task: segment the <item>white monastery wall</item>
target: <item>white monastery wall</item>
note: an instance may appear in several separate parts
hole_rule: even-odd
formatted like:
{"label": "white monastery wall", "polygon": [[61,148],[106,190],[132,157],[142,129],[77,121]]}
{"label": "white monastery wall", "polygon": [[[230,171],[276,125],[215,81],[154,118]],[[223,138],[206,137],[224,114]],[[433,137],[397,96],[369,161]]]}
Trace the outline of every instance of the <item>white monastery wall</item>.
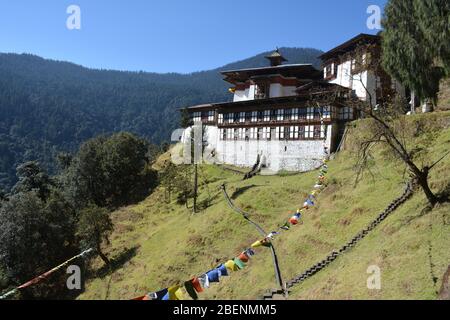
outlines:
{"label": "white monastery wall", "polygon": [[[257,159],[257,155],[261,154],[261,160],[267,169],[271,171],[277,172],[281,170],[302,172],[312,170],[318,167],[323,156],[323,139],[317,140],[219,140],[219,129],[214,126],[207,126],[207,138],[208,144],[205,154],[210,154],[214,149],[215,157],[215,161],[240,167],[245,167],[249,168],[253,166]],[[327,132],[326,147],[331,148],[333,140],[337,132],[337,128],[328,124]]]}

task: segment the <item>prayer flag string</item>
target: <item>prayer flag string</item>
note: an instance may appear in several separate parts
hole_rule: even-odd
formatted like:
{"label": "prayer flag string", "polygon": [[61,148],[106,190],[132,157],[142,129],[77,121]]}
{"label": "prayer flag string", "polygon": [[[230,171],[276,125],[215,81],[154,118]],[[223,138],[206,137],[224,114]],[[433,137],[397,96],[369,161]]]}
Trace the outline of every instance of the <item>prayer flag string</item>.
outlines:
{"label": "prayer flag string", "polygon": [[79,258],[81,258],[90,253],[94,251],[92,248],[90,248],[73,257],[67,260],[59,265],[44,273],[19,286],[0,296],[0,300],[6,299],[11,296],[18,292],[20,290],[29,287],[38,283],[46,279],[52,274],[66,265],[71,262]]}
{"label": "prayer flag string", "polygon": [[[198,294],[209,288],[211,283],[219,282],[221,277],[228,276],[231,272],[243,269],[250,260],[256,253],[255,249],[262,247],[270,247],[273,240],[284,231],[290,230],[291,226],[297,225],[305,212],[310,208],[315,206],[317,197],[326,185],[326,176],[328,172],[329,150],[326,143],[327,137],[327,130],[324,130],[323,150],[324,154],[321,164],[318,177],[313,189],[303,203],[302,207],[297,209],[296,213],[274,231],[270,232],[266,237],[260,240],[253,242],[251,246],[243,251],[236,257],[197,277],[195,277],[179,285],[175,285],[157,292],[152,292],[132,300],[184,300],[185,293],[193,300],[198,300]],[[321,113],[321,126],[324,127],[324,118]]]}

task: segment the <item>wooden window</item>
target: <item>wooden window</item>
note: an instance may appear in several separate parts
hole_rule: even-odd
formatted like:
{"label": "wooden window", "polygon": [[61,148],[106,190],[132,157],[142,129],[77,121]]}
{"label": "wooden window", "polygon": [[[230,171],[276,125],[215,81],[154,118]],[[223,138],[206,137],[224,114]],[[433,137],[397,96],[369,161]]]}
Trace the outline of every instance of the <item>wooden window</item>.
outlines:
{"label": "wooden window", "polygon": [[313,136],[315,139],[319,139],[321,136],[321,126],[319,125],[315,125],[314,128]]}
{"label": "wooden window", "polygon": [[291,120],[298,120],[299,116],[299,109],[297,108],[293,108],[291,111]]}
{"label": "wooden window", "polygon": [[306,119],[310,120],[314,119],[314,109],[316,108],[312,107],[308,107],[307,110]]}
{"label": "wooden window", "polygon": [[285,109],[284,112],[284,120],[291,120],[292,110],[294,109],[288,108],[290,109]]}
{"label": "wooden window", "polygon": [[351,67],[352,74],[360,73],[366,69],[366,54],[358,54],[353,60],[352,58]]}
{"label": "wooden window", "polygon": [[214,121],[215,111],[208,111],[208,119],[207,117],[208,122],[212,122]]}
{"label": "wooden window", "polygon": [[238,140],[239,138],[239,128],[235,128],[233,131],[233,136],[234,140]]}
{"label": "wooden window", "polygon": [[299,138],[299,126],[291,126],[289,130],[289,139],[294,140],[300,139]]}
{"label": "wooden window", "polygon": [[258,120],[258,113],[257,111],[253,111],[251,114],[251,122],[257,122]]}
{"label": "wooden window", "polygon": [[284,127],[276,127],[276,138],[280,140],[286,139],[285,138],[286,134],[285,136],[286,128]]}
{"label": "wooden window", "polygon": [[270,120],[272,121],[276,121],[277,119],[277,110],[270,110]]}
{"label": "wooden window", "polygon": [[239,121],[240,123],[244,123],[245,122],[246,114],[245,112],[240,112],[239,115]]}
{"label": "wooden window", "polygon": [[287,126],[285,127],[284,128],[284,139],[289,139],[290,129],[290,128],[291,127]]}
{"label": "wooden window", "polygon": [[227,140],[232,140],[233,138],[233,129],[229,128],[227,130]]}
{"label": "wooden window", "polygon": [[298,115],[299,119],[305,120],[306,118],[307,120],[307,108],[300,108],[299,111],[299,117]]}
{"label": "wooden window", "polygon": [[258,112],[257,110],[257,120],[258,122],[263,121],[264,117],[264,111],[259,110]]}
{"label": "wooden window", "polygon": [[258,140],[262,140],[263,138],[263,129],[262,127],[258,127],[257,130],[257,138]]}
{"label": "wooden window", "polygon": [[315,118],[313,119],[320,119],[321,117],[322,108],[316,107],[312,108],[314,109],[313,113],[314,113],[313,117]]}
{"label": "wooden window", "polygon": [[278,109],[277,112],[277,121],[283,121],[284,119],[284,109]]}
{"label": "wooden window", "polygon": [[201,122],[201,116],[202,116],[201,112],[194,112],[193,115],[193,121],[196,122]]}
{"label": "wooden window", "polygon": [[339,109],[339,119],[342,120],[353,120],[353,108],[347,107],[343,107]]}
{"label": "wooden window", "polygon": [[330,78],[333,74],[333,64],[329,64],[325,66],[325,78]]}
{"label": "wooden window", "polygon": [[255,88],[254,99],[264,99],[269,98],[269,83],[265,82],[256,82],[255,84]]}
{"label": "wooden window", "polygon": [[268,121],[272,120],[270,119],[271,113],[271,111],[269,110],[265,110],[264,113],[264,121],[268,122]]}
{"label": "wooden window", "polygon": [[303,127],[305,128],[305,136],[304,134],[305,139],[310,139],[314,137],[314,126],[310,125],[312,126],[307,126]]}
{"label": "wooden window", "polygon": [[299,139],[304,139],[305,137],[305,127],[303,126],[299,126]]}
{"label": "wooden window", "polygon": [[257,128],[252,128],[254,127],[250,128],[250,139],[253,140],[256,138],[256,133],[255,135],[256,129]]}
{"label": "wooden window", "polygon": [[331,108],[330,106],[326,106],[322,108],[322,114],[324,119],[330,119],[331,117]]}
{"label": "wooden window", "polygon": [[330,80],[336,78],[337,74],[338,64],[335,62],[334,62],[327,64],[324,68],[324,75],[325,79]]}
{"label": "wooden window", "polygon": [[262,127],[262,131],[261,140],[266,140],[266,128],[264,127]]}
{"label": "wooden window", "polygon": [[218,123],[221,124],[222,124],[224,120],[224,116],[223,113],[219,113],[218,116]]}

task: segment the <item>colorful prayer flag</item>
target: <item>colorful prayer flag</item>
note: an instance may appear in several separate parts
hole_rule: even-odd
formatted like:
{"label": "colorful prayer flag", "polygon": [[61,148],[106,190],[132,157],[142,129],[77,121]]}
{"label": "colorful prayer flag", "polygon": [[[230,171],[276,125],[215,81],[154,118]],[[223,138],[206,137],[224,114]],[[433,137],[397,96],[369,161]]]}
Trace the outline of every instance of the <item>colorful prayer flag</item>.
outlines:
{"label": "colorful prayer flag", "polygon": [[207,274],[204,274],[198,277],[198,279],[200,284],[203,289],[208,288],[209,288],[209,279]]}
{"label": "colorful prayer flag", "polygon": [[206,274],[210,283],[213,282],[219,282],[219,270],[215,269],[208,271]]}
{"label": "colorful prayer flag", "polygon": [[234,261],[232,260],[228,260],[225,264],[226,268],[229,270],[233,271],[237,271],[237,268]]}
{"label": "colorful prayer flag", "polygon": [[294,216],[290,218],[289,221],[292,225],[297,225],[298,223],[298,218],[295,216]]}
{"label": "colorful prayer flag", "polygon": [[250,258],[256,254],[254,250],[250,248],[249,248],[245,250],[246,253],[249,258]]}
{"label": "colorful prayer flag", "polygon": [[249,258],[245,252],[245,251],[241,253],[238,257],[241,261],[245,263],[249,261]]}
{"label": "colorful prayer flag", "polygon": [[191,280],[190,281],[186,281],[184,284],[185,289],[188,294],[193,300],[197,300],[198,298],[197,292],[196,291]]}
{"label": "colorful prayer flag", "polygon": [[220,276],[228,276],[228,274],[226,266],[224,264],[220,265],[217,269],[219,270],[220,273]]}
{"label": "colorful prayer flag", "polygon": [[203,292],[203,288],[201,286],[199,279],[196,277],[194,277],[191,281],[193,285],[193,286],[198,293],[199,293]]}
{"label": "colorful prayer flag", "polygon": [[240,258],[236,258],[232,261],[234,262],[236,267],[239,269],[243,269],[245,266],[244,262],[239,259]]}

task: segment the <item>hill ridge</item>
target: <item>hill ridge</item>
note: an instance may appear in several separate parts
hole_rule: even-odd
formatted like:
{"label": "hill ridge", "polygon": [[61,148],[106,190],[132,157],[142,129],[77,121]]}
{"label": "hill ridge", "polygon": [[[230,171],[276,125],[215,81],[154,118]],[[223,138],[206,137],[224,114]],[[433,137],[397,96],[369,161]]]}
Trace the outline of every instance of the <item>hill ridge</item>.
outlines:
{"label": "hill ridge", "polygon": [[[232,97],[228,91],[229,85],[223,81],[219,71],[221,67],[267,65],[262,54],[211,70],[186,74],[170,73],[164,74],[143,72],[91,69],[69,62],[45,59],[34,54],[24,54],[2,53],[0,57],[0,134],[0,189],[10,189],[16,181],[15,168],[24,161],[37,160],[53,174],[57,169],[55,158],[59,152],[74,152],[82,142],[99,134],[107,134],[120,131],[128,131],[139,135],[155,143],[168,142],[172,131],[178,128],[179,118],[178,109],[188,106],[205,103],[230,101]],[[292,61],[319,64],[317,57],[321,51],[313,49],[302,49],[286,48],[286,53]]]}

